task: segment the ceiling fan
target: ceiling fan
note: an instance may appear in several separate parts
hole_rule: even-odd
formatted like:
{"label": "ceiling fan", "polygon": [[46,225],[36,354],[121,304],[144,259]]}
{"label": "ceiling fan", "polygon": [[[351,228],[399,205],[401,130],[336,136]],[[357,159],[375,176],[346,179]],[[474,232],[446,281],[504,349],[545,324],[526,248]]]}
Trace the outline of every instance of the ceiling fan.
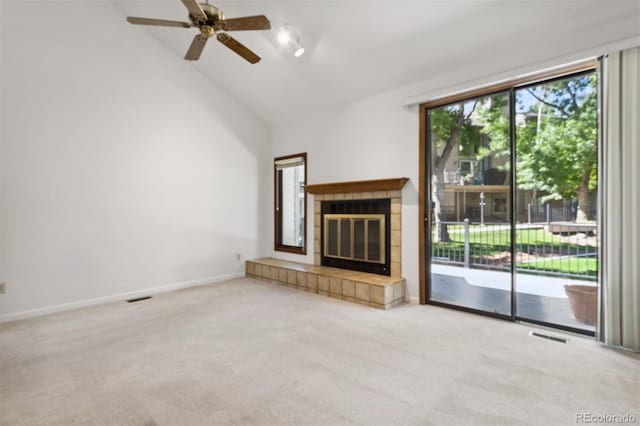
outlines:
{"label": "ceiling fan", "polygon": [[127,17],[127,21],[133,24],[144,25],[188,28],[196,27],[200,30],[200,34],[196,35],[184,57],[187,60],[198,60],[209,38],[215,35],[218,41],[239,55],[252,64],[258,63],[262,59],[251,50],[223,31],[267,30],[271,28],[269,20],[263,15],[226,19],[221,11],[207,2],[198,4],[195,0],[181,0],[189,12],[189,22],[135,17]]}

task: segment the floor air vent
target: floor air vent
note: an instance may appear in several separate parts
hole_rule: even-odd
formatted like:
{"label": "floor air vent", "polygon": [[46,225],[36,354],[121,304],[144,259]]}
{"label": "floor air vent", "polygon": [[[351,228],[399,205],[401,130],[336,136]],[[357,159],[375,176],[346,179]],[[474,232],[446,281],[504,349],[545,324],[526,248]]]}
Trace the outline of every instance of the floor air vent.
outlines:
{"label": "floor air vent", "polygon": [[142,301],[147,300],[152,298],[152,296],[146,296],[144,297],[136,298],[127,300],[128,303],[132,303]]}
{"label": "floor air vent", "polygon": [[530,332],[530,335],[533,336],[546,339],[557,342],[562,343],[568,343],[568,340],[563,338],[558,337],[545,334],[538,332]]}

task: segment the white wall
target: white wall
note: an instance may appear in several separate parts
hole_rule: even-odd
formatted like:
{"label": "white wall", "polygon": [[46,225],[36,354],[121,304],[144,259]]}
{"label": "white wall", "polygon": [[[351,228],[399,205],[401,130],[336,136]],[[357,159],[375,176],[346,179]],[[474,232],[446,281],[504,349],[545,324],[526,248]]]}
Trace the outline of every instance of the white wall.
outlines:
{"label": "white wall", "polygon": [[258,236],[265,219],[256,213],[267,201],[261,200],[260,181],[270,166],[270,127],[204,78],[189,63],[171,53],[141,29],[125,22],[125,17],[108,2],[29,2],[1,2],[1,116],[2,248],[6,294],[0,296],[0,319],[16,318],[94,302],[122,298],[127,294],[145,294],[148,289],[195,284],[241,274],[244,259],[259,256]]}
{"label": "white wall", "polygon": [[[2,161],[2,139],[3,119],[1,111],[1,101],[0,104],[0,283],[4,283],[4,242],[3,234],[4,236],[3,217],[4,213],[3,204],[3,190],[2,192],[3,184]],[[3,31],[0,30],[0,100],[4,98],[2,83],[2,63],[3,57],[2,53],[3,45]],[[0,26],[2,22],[3,10],[0,4]],[[2,298],[1,293],[0,298]]]}
{"label": "white wall", "polygon": [[[414,111],[408,111],[401,106],[402,98],[398,92],[391,92],[313,114],[294,124],[275,126],[273,133],[273,157],[301,152],[308,152],[307,177],[309,184],[358,180],[403,177],[411,178],[403,189],[402,224],[402,253],[403,275],[407,280],[410,294],[415,297],[418,293],[418,236],[417,232],[418,210],[418,114]],[[313,196],[309,194],[308,209],[307,256],[274,251],[272,246],[270,256],[278,258],[313,263]]]}
{"label": "white wall", "polygon": [[[416,104],[454,93],[517,77],[603,54],[618,49],[638,44],[638,36],[616,41],[614,31],[610,28],[609,35],[605,29],[588,37],[577,33],[573,39],[560,40],[554,44],[541,38],[535,44],[516,51],[494,55],[487,51],[484,61],[470,61],[467,67],[458,68],[445,75],[440,75],[372,97],[330,108],[290,122],[274,124],[272,157],[308,151],[308,184],[397,177],[409,177],[410,181],[403,190],[402,225],[402,272],[406,279],[410,297],[417,301],[419,294],[418,252],[418,236],[423,226],[418,217],[419,119]],[[307,256],[275,252],[271,246],[271,257],[313,263],[313,225],[309,221],[307,239],[310,243]],[[309,198],[308,219],[313,220],[313,196]],[[272,240],[273,229],[267,226],[263,238]],[[272,208],[272,197],[265,208]],[[573,42],[574,49],[569,49]]]}

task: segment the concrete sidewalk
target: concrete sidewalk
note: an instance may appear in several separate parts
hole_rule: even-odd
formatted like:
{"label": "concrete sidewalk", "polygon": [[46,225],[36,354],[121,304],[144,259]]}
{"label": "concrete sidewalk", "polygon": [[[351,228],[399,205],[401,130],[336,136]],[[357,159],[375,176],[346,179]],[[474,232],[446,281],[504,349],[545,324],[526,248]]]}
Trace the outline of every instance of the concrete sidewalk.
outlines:
{"label": "concrete sidewalk", "polygon": [[[584,281],[568,278],[559,278],[523,273],[516,273],[515,278],[515,287],[517,292],[549,297],[563,298],[567,298],[563,285],[575,284],[586,285],[596,285],[596,283],[588,281]],[[511,278],[510,273],[506,272],[467,268],[447,265],[431,264],[432,273],[460,277],[465,279],[469,285],[496,289],[510,291],[511,287]]]}

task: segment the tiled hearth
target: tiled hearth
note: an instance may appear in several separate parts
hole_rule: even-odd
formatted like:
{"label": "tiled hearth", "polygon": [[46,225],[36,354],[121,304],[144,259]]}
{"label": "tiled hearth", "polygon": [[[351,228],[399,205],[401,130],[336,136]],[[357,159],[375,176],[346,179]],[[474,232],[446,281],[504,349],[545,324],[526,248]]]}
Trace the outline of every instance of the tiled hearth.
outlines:
{"label": "tiled hearth", "polygon": [[[246,261],[246,276],[268,280],[275,283],[285,285],[382,309],[387,309],[405,301],[406,294],[406,283],[402,276],[401,248],[402,244],[402,188],[409,178],[388,179],[307,185],[306,192],[314,195],[313,240],[314,265],[279,260],[271,258]],[[374,199],[390,199],[389,225],[390,233],[390,276],[322,266],[321,245],[321,215],[322,201],[345,200],[371,200]]]}
{"label": "tiled hearth", "polygon": [[381,309],[388,309],[404,302],[406,291],[405,279],[400,278],[327,267],[284,261],[270,258],[246,261],[246,276],[259,279],[267,280],[274,283],[328,296]]}

